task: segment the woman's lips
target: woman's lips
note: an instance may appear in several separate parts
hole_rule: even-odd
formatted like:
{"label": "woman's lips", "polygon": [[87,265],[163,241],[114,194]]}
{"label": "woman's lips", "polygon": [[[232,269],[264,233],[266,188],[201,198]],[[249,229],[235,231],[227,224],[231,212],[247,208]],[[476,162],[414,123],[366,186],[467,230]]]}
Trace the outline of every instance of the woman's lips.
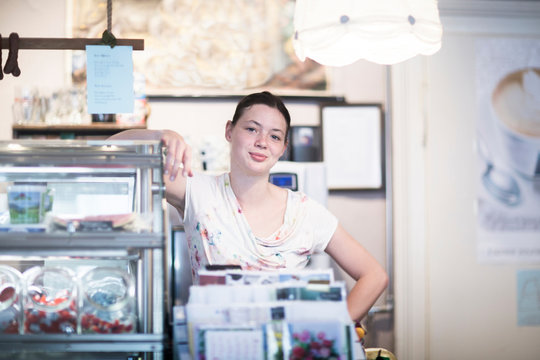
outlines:
{"label": "woman's lips", "polygon": [[256,153],[250,153],[251,158],[256,161],[258,162],[262,162],[262,161],[266,160],[267,156],[262,154]]}

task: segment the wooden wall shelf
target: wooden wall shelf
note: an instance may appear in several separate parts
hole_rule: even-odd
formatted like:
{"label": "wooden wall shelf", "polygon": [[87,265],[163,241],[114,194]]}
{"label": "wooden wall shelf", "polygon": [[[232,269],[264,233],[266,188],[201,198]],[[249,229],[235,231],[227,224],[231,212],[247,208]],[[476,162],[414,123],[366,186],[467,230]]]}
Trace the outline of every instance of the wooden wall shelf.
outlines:
{"label": "wooden wall shelf", "polygon": [[[23,49],[38,50],[85,50],[87,45],[99,45],[102,40],[101,38],[20,38],[18,49],[23,50]],[[144,39],[116,39],[116,45],[123,46],[132,46],[134,51],[139,50],[144,50]],[[9,49],[9,38],[4,36],[1,40],[2,49]]]}
{"label": "wooden wall shelf", "polygon": [[14,124],[12,127],[12,135],[13,139],[29,138],[74,139],[102,139],[122,131],[130,129],[145,129],[147,125],[127,125],[112,123],[91,123],[93,124],[79,125],[49,125],[45,124],[25,125],[18,125]]}

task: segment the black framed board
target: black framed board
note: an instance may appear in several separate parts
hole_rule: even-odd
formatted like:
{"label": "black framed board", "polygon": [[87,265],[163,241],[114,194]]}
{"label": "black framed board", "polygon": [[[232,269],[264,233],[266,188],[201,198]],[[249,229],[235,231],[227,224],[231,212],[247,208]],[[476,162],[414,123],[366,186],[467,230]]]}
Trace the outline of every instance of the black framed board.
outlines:
{"label": "black framed board", "polygon": [[380,189],[384,188],[384,132],[382,108],[381,104],[321,104],[321,121],[323,144],[323,159],[327,168],[327,183],[330,190]]}

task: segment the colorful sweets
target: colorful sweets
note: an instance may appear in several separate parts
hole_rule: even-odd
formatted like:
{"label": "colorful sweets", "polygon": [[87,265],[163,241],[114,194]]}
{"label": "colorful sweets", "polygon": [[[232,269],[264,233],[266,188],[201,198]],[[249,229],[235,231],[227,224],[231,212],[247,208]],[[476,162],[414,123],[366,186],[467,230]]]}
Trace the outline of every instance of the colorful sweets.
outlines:
{"label": "colorful sweets", "polygon": [[39,334],[44,333],[49,334],[62,333],[73,334],[77,332],[77,285],[74,274],[68,269],[54,267],[50,268],[43,268],[35,267],[25,272],[26,278],[26,295],[24,301],[24,333],[29,334]]}
{"label": "colorful sweets", "polygon": [[116,268],[99,267],[88,272],[81,280],[81,292],[83,295],[83,305],[81,311],[81,329],[83,333],[110,333],[114,334],[125,333],[130,333],[135,331],[136,319],[134,311],[135,307],[134,288],[134,280],[131,274],[126,273],[122,269]]}

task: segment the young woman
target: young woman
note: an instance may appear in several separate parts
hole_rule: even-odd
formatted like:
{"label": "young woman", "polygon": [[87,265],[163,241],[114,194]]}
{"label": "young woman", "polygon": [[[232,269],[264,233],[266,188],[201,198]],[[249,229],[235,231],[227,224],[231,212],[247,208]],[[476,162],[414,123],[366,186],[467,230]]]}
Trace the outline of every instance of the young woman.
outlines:
{"label": "young woman", "polygon": [[266,91],[246,96],[238,103],[233,119],[226,124],[225,136],[231,147],[230,172],[217,176],[193,172],[191,168],[191,150],[181,135],[169,130],[129,130],[115,135],[110,139],[150,139],[161,140],[168,149],[164,169],[167,200],[182,214],[191,256],[193,275],[197,282],[197,270],[207,264],[229,264],[240,265],[243,269],[274,270],[282,268],[304,268],[314,252],[325,251],[356,281],[347,298],[348,310],[353,321],[363,318],[387,285],[388,279],[386,272],[366,250],[339,225],[337,218],[325,208],[303,194],[278,187],[268,182],[270,170],[286,149],[291,117],[281,99]]}

